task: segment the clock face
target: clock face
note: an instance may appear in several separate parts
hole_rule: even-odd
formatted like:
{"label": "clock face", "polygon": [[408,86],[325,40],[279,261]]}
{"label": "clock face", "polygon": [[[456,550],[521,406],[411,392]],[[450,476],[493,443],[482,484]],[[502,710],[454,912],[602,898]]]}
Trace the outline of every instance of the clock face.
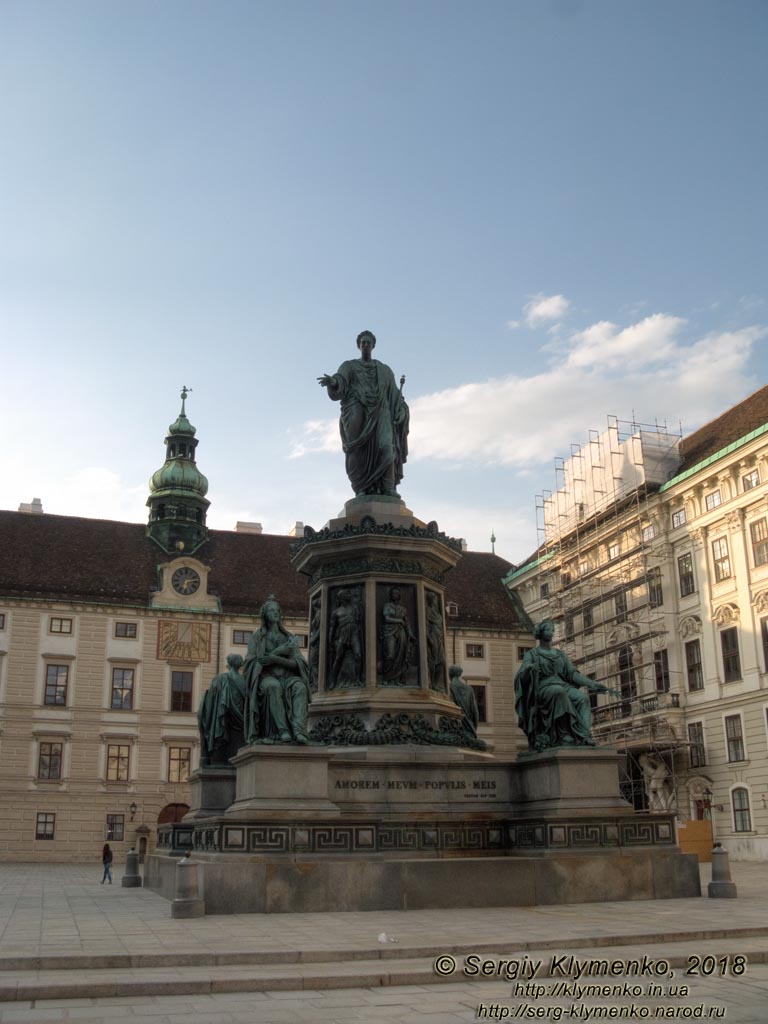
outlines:
{"label": "clock face", "polygon": [[195,570],[189,567],[180,567],[173,573],[171,582],[174,589],[180,594],[185,596],[193,594],[197,591],[200,585],[200,576]]}

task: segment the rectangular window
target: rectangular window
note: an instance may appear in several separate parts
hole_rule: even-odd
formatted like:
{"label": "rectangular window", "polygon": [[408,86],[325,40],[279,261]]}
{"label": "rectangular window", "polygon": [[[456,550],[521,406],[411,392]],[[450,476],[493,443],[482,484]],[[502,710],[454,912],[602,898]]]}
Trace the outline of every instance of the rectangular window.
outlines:
{"label": "rectangular window", "polygon": [[471,686],[477,701],[480,723],[487,723],[487,717],[486,687],[483,685],[473,685]]}
{"label": "rectangular window", "polygon": [[129,775],[130,745],[124,744],[109,744],[107,748],[107,772],[106,777],[108,781],[128,781]]}
{"label": "rectangular window", "polygon": [[188,712],[192,710],[192,697],[193,673],[189,671],[172,671],[171,700],[171,711],[184,712]]}
{"label": "rectangular window", "polygon": [[626,621],[627,615],[627,601],[626,592],[622,590],[616,594],[614,599],[616,622],[622,622]]}
{"label": "rectangular window", "polygon": [[728,758],[728,762],[739,762],[745,760],[745,751],[743,739],[741,715],[725,716],[727,748]]}
{"label": "rectangular window", "polygon": [[731,795],[733,812],[734,828],[735,832],[747,832],[751,831],[751,819],[748,790],[743,787],[738,787],[733,790]]}
{"label": "rectangular window", "polygon": [[698,691],[704,689],[703,672],[701,654],[700,641],[696,639],[685,643],[685,649],[688,689],[691,691]]}
{"label": "rectangular window", "polygon": [[758,486],[760,482],[759,471],[755,469],[742,477],[742,487],[745,492]]}
{"label": "rectangular window", "polygon": [[750,528],[752,543],[754,563],[757,566],[768,563],[768,527],[765,517],[751,524]]}
{"label": "rectangular window", "polygon": [[545,582],[540,585],[540,593],[539,595],[541,600],[548,598],[549,594],[549,583]]}
{"label": "rectangular window", "polygon": [[5,615],[4,613],[0,613],[0,630],[3,630],[5,627]]}
{"label": "rectangular window", "polygon": [[764,671],[768,673],[768,619],[761,619],[761,634],[764,665]]}
{"label": "rectangular window", "polygon": [[645,542],[651,541],[655,538],[656,534],[655,527],[652,523],[643,528],[642,533],[642,540]]}
{"label": "rectangular window", "polygon": [[726,683],[741,679],[740,660],[737,629],[734,627],[720,631],[720,635],[723,660],[724,680]]}
{"label": "rectangular window", "polygon": [[608,556],[609,560],[611,560],[619,557],[620,551],[620,545],[618,541],[609,543],[608,548]]}
{"label": "rectangular window", "polygon": [[578,565],[578,572],[580,576],[586,575],[589,570],[589,566],[587,560],[581,560]]}
{"label": "rectangular window", "polygon": [[467,643],[465,650],[467,658],[481,659],[485,657],[484,648],[484,644],[471,643]]}
{"label": "rectangular window", "polygon": [[593,629],[593,610],[592,606],[586,606],[583,611],[583,628],[585,633],[591,633]]}
{"label": "rectangular window", "polygon": [[115,636],[118,638],[137,638],[137,623],[133,622],[115,622]]}
{"label": "rectangular window", "polygon": [[249,642],[252,635],[252,631],[235,629],[233,632],[233,644],[238,645],[247,645]]}
{"label": "rectangular window", "polygon": [[703,723],[699,722],[695,722],[688,725],[689,754],[689,762],[691,768],[701,767],[706,765],[706,760],[704,742]]}
{"label": "rectangular window", "polygon": [[568,571],[564,571],[566,572],[561,573],[561,577],[560,580],[563,587],[570,585],[571,581],[571,573]]}
{"label": "rectangular window", "polygon": [[62,743],[42,742],[39,745],[38,771],[37,774],[38,779],[57,780],[61,778],[62,749]]}
{"label": "rectangular window", "polygon": [[106,814],[106,841],[120,842],[124,840],[124,814]]}
{"label": "rectangular window", "polygon": [[705,502],[706,510],[710,511],[720,506],[722,502],[720,490],[711,492],[705,496]]}
{"label": "rectangular window", "polygon": [[66,706],[67,696],[69,666],[49,664],[46,667],[46,682],[44,700],[44,705]]}
{"label": "rectangular window", "polygon": [[308,639],[307,635],[303,634],[293,634],[295,639],[297,643],[300,648],[306,648],[307,646]]}
{"label": "rectangular window", "polygon": [[718,582],[731,576],[731,571],[727,539],[723,537],[717,539],[712,542],[712,546],[715,578]]}
{"label": "rectangular window", "polygon": [[566,614],[564,618],[564,632],[565,638],[569,640],[574,638],[575,632],[575,616],[572,614]]}
{"label": "rectangular window", "polygon": [[676,529],[686,524],[687,520],[686,511],[684,507],[673,512],[671,516],[671,521],[672,529]]}
{"label": "rectangular window", "polygon": [[133,668],[112,668],[111,709],[131,710],[133,706],[134,672]]}
{"label": "rectangular window", "polygon": [[665,693],[670,691],[670,678],[668,660],[668,653],[667,649],[655,650],[653,655],[656,691]]}
{"label": "rectangular window", "polygon": [[191,748],[187,747],[169,747],[169,765],[168,778],[170,783],[183,783],[189,780],[191,764]]}
{"label": "rectangular window", "polygon": [[527,647],[523,646],[517,646],[517,655],[518,661],[522,661],[525,655],[528,651],[532,650],[532,647],[528,646]]}
{"label": "rectangular window", "polygon": [[695,582],[693,568],[692,554],[690,552],[683,555],[678,558],[678,572],[681,598],[687,596],[695,592]]}
{"label": "rectangular window", "polygon": [[660,567],[653,567],[648,572],[647,580],[649,607],[654,608],[659,607],[663,605],[663,594],[661,572]]}
{"label": "rectangular window", "polygon": [[35,840],[53,840],[55,833],[55,813],[38,812],[36,818],[36,829]]}
{"label": "rectangular window", "polygon": [[49,624],[49,632],[56,634],[66,634],[68,635],[72,633],[72,618],[65,618],[51,617]]}

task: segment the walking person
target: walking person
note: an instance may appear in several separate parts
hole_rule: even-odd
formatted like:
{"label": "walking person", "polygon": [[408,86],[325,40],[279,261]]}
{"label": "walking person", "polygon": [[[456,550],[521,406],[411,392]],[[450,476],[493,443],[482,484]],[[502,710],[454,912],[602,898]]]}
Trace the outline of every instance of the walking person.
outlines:
{"label": "walking person", "polygon": [[105,843],[102,853],[102,861],[104,870],[101,884],[104,884],[105,880],[108,880],[110,885],[112,882],[111,866],[113,858],[113,854],[108,843]]}

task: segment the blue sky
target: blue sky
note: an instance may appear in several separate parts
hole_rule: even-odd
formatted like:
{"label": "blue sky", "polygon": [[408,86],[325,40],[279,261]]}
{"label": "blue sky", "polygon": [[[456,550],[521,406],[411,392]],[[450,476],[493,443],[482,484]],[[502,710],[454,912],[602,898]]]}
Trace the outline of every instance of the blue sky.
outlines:
{"label": "blue sky", "polygon": [[237,519],[260,520],[267,531],[284,533],[297,519],[320,527],[350,495],[337,440],[336,413],[315,379],[355,354],[354,338],[365,327],[377,334],[376,355],[405,377],[411,407],[411,454],[401,492],[414,514],[487,551],[493,527],[499,553],[517,562],[537,544],[533,495],[554,484],[553,459],[604,426],[607,414],[694,428],[766,382],[766,52],[768,5],[763,2],[518,0],[502,2],[117,2],[2,0],[0,21],[0,508],[41,496],[46,511],[142,521],[149,475],[162,463],[164,430],[177,414],[182,383],[193,389],[187,409],[199,435],[198,464],[210,479],[210,525],[231,529]]}

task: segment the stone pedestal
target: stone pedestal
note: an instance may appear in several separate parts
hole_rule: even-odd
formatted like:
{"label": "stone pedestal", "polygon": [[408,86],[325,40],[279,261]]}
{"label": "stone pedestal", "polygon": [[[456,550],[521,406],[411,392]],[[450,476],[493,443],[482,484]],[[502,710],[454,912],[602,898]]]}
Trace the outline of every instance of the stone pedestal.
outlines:
{"label": "stone pedestal", "polygon": [[190,781],[190,809],[185,817],[185,821],[203,820],[223,813],[235,801],[236,787],[236,767],[226,767],[202,767],[191,774]]}
{"label": "stone pedestal", "polygon": [[[354,746],[409,743],[485,747],[462,732],[462,713],[449,696],[444,603],[445,576],[461,557],[461,544],[440,532],[436,523],[425,524],[414,517],[399,498],[356,498],[346,503],[344,513],[317,532],[307,526],[304,536],[295,546],[292,562],[297,570],[309,577],[310,643],[308,658],[316,691],[310,710],[310,736],[325,743]],[[395,605],[400,609],[411,635],[405,660],[390,657],[400,642],[386,610]]]}
{"label": "stone pedestal", "polygon": [[619,778],[620,757],[614,748],[562,747],[538,753],[525,753],[518,756],[514,785],[514,798],[517,805],[517,815],[526,818],[547,818],[567,816],[592,817],[608,814],[634,814],[633,807],[620,795]]}

